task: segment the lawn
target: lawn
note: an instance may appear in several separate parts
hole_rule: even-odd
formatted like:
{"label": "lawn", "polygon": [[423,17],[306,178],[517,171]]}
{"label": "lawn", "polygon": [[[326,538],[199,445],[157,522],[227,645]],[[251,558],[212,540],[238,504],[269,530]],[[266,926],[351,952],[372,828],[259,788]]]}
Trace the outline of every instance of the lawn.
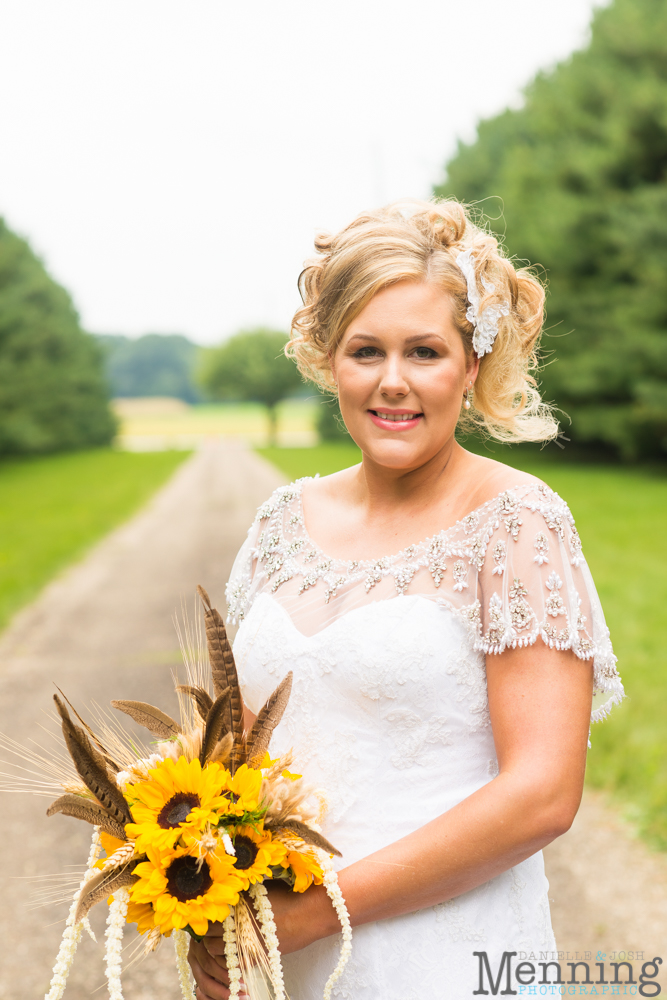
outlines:
{"label": "lawn", "polygon": [[85,552],[88,547],[130,516],[160,486],[165,482],[187,455],[185,451],[136,454],[103,449],[39,457],[4,459],[0,461],[0,628],[4,627],[13,613],[32,598],[62,568]]}
{"label": "lawn", "polygon": [[[664,658],[667,645],[667,533],[663,528],[667,503],[667,478],[664,471],[568,462],[560,456],[529,451],[496,449],[495,457],[540,476],[568,501],[577,523],[588,560],[602,601],[628,697],[609,719],[593,727],[587,774],[588,783],[607,790],[625,804],[625,812],[654,846],[667,850],[667,665]],[[331,444],[310,448],[262,449],[261,453],[292,478],[306,475],[327,474],[360,461],[355,446]]]}
{"label": "lawn", "polygon": [[[118,446],[130,450],[153,450],[157,448],[191,448],[207,438],[225,436],[241,437],[253,446],[266,444],[268,428],[266,409],[258,403],[234,403],[190,405],[174,399],[146,398],[114,400],[114,408],[120,421]],[[281,445],[305,446],[314,444],[317,438],[313,428],[317,403],[311,398],[286,399],[278,405],[278,440]]]}

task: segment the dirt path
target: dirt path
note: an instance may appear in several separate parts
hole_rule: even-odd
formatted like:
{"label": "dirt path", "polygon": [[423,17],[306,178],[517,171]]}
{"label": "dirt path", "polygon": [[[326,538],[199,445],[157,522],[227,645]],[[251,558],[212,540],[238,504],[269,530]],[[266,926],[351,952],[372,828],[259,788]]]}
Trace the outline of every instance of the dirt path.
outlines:
{"label": "dirt path", "polygon": [[[230,443],[213,446],[194,455],[142,513],[103,542],[84,561],[46,589],[38,601],[20,615],[0,640],[0,730],[23,742],[31,736],[44,743],[45,739],[35,723],[50,707],[54,680],[81,705],[94,701],[104,706],[113,697],[148,699],[176,712],[170,670],[181,662],[172,617],[185,598],[191,609],[195,585],[201,581],[219,606],[232,561],[258,504],[282,481],[279,473],[241,446]],[[647,958],[662,954],[667,933],[667,859],[650,854],[594,796],[587,797],[572,830],[546,851],[554,921],[559,947],[565,950],[643,950]],[[35,885],[25,881],[27,876],[63,872],[86,857],[90,830],[72,819],[44,816],[47,798],[2,795],[1,898],[0,1000],[44,996],[60,938],[66,906],[28,909],[28,898]],[[169,940],[161,950],[123,975],[127,1000],[174,1000],[179,995]],[[71,977],[66,997],[73,1000],[106,995],[102,965],[102,946],[84,938]],[[103,906],[92,917],[99,941],[103,940]]]}
{"label": "dirt path", "polygon": [[[192,610],[196,583],[204,584],[216,604],[223,607],[224,587],[233,560],[258,505],[283,481],[279,473],[239,445],[212,446],[190,458],[144,511],[98,546],[86,560],[46,589],[38,601],[20,615],[0,641],[0,730],[23,742],[31,736],[41,743],[46,739],[35,724],[50,709],[54,680],[82,706],[93,701],[105,706],[113,697],[150,700],[176,713],[171,671],[181,660],[172,618],[184,599]],[[21,795],[2,795],[2,837],[0,849],[0,996],[3,1000],[44,996],[67,912],[64,906],[28,910],[28,896],[35,887],[24,876],[67,871],[67,865],[80,865],[87,855],[90,827],[59,815],[48,820],[44,814],[48,799]],[[129,970],[124,977],[127,1000],[171,1000],[179,995],[169,940],[156,955]],[[65,995],[72,1000],[82,1000],[101,987],[97,996],[106,997],[101,946],[84,937]],[[103,906],[92,918],[99,942],[103,940]]]}

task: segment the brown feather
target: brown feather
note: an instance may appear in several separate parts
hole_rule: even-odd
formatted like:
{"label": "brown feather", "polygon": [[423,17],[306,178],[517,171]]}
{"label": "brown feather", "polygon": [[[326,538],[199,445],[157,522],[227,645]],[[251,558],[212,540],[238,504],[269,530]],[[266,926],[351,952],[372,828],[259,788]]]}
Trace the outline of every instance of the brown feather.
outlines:
{"label": "brown feather", "polygon": [[230,691],[227,687],[216,699],[209,711],[204,728],[200,758],[202,766],[206,764],[212,752],[218,743],[226,733],[227,712],[230,695]]}
{"label": "brown feather", "polygon": [[127,714],[140,725],[146,728],[159,739],[168,740],[181,733],[182,729],[178,723],[159,709],[147,703],[129,700],[112,700],[111,705],[118,710]]}
{"label": "brown feather", "polygon": [[268,749],[273,732],[281,720],[290,697],[293,677],[293,673],[290,671],[267,700],[265,704],[258,714],[246,741],[246,759],[251,766],[259,757],[260,761]]}
{"label": "brown feather", "polygon": [[75,794],[65,794],[53,802],[47,810],[47,817],[60,813],[67,816],[78,818],[93,825],[98,825],[107,833],[121,840],[126,840],[125,828],[100,805]]}
{"label": "brown feather", "polygon": [[55,685],[58,691],[90,738],[94,744],[93,749],[97,748],[108,766],[117,774],[121,769],[104,746],[91,728],[80,715],[74,706],[59,687]]}
{"label": "brown feather", "polygon": [[104,871],[100,871],[90,878],[84,887],[82,894],[79,900],[74,920],[76,924],[83,920],[94,905],[120,889],[132,885],[138,879],[133,873],[135,866],[145,859],[145,855],[138,858],[134,858],[123,867]]}
{"label": "brown feather", "polygon": [[290,819],[273,824],[265,824],[266,828],[271,829],[284,829],[294,833],[305,842],[313,845],[323,850],[327,853],[342,857],[341,852],[336,849],[325,837],[313,830],[306,824],[299,821]]}
{"label": "brown feather", "polygon": [[186,685],[177,685],[176,691],[182,693],[189,695],[195,702],[198,712],[202,720],[206,721],[208,714],[213,704],[213,699],[203,687]]}
{"label": "brown feather", "polygon": [[54,699],[62,721],[62,729],[66,744],[78,773],[94,796],[121,825],[132,821],[130,810],[119,788],[108,777],[105,763],[98,752],[94,751],[84,731],[74,725],[64,704],[55,694]]}
{"label": "brown feather", "polygon": [[202,587],[198,586],[198,593],[204,605],[206,635],[215,696],[219,696],[225,688],[230,688],[230,694],[227,729],[233,733],[235,740],[241,740],[243,735],[243,705],[235,662],[223,619],[218,611],[212,607],[209,596]]}
{"label": "brown feather", "polygon": [[209,757],[209,762],[215,762],[225,764],[229,759],[231,754],[233,743],[233,736],[230,731],[221,739],[217,743],[213,749]]}

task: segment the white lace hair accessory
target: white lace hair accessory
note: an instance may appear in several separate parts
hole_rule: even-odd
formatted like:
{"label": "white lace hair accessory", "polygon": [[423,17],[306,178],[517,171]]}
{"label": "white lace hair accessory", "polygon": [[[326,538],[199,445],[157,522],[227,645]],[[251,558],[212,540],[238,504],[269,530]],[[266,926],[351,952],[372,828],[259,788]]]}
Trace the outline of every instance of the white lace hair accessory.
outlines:
{"label": "white lace hair accessory", "polygon": [[[466,318],[476,328],[473,337],[473,347],[478,358],[482,357],[491,351],[498,332],[498,324],[501,317],[508,315],[510,310],[509,303],[503,302],[497,305],[489,306],[480,311],[481,297],[479,293],[474,265],[473,249],[469,249],[459,253],[456,258],[456,262],[466,278],[468,299],[470,304],[466,312]],[[482,277],[481,281],[485,290],[490,293],[495,290],[495,286]]]}

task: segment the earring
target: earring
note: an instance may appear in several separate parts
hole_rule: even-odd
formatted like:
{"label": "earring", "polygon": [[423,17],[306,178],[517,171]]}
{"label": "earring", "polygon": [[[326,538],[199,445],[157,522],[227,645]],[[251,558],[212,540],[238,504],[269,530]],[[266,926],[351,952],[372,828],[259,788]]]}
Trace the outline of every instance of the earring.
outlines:
{"label": "earring", "polygon": [[468,410],[471,408],[471,404],[472,388],[466,388],[465,393],[465,397],[463,405],[466,410]]}

